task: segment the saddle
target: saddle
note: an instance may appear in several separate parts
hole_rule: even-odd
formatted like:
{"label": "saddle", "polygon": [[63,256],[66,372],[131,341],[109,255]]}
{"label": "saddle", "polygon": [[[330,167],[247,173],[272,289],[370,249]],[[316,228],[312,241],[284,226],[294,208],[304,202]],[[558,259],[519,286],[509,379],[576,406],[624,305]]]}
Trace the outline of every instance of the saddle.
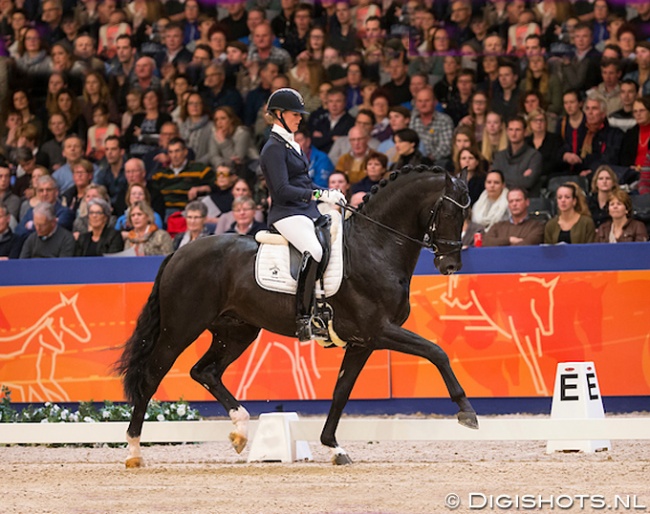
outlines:
{"label": "saddle", "polygon": [[[327,204],[320,204],[319,209],[322,215],[315,223],[316,234],[323,248],[323,257],[318,267],[316,275],[315,300],[313,320],[314,325],[312,335],[321,344],[326,347],[334,345],[344,347],[346,343],[337,337],[332,328],[333,310],[326,300],[338,292],[343,278],[343,235],[341,215]],[[268,231],[261,231],[256,234],[256,239],[260,246],[256,257],[255,274],[257,284],[265,290],[295,295],[297,290],[297,278],[303,255],[279,233]]]}
{"label": "saddle", "polygon": [[[256,234],[255,239],[260,245],[256,258],[255,271],[255,276],[258,286],[270,291],[296,295],[298,271],[302,256],[300,252],[294,247],[279,233],[270,231],[261,231]],[[316,296],[330,297],[337,293],[342,282],[343,274],[343,237],[342,222],[340,213],[326,204],[319,204],[319,209],[323,215],[315,223],[316,233],[324,248],[323,257],[319,266],[317,277]],[[329,245],[326,239],[330,239],[332,245]],[[329,224],[329,237],[326,229]]]}

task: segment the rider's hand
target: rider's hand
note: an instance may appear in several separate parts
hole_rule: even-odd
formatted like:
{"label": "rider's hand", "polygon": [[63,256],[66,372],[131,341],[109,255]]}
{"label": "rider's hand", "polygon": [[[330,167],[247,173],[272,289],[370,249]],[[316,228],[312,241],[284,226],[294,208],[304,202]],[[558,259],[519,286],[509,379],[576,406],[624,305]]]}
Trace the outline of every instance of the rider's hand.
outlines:
{"label": "rider's hand", "polygon": [[316,190],[314,193],[314,198],[321,201],[329,204],[336,205],[343,204],[344,206],[347,202],[344,194],[337,190],[332,189],[328,190]]}

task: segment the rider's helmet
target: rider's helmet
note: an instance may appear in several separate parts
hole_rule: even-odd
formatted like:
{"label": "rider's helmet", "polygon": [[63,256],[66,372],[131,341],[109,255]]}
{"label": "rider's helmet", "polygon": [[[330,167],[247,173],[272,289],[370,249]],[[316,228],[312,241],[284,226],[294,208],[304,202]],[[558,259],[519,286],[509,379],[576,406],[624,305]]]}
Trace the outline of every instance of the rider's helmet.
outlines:
{"label": "rider's helmet", "polygon": [[305,109],[305,104],[303,98],[299,92],[291,88],[281,88],[272,93],[267,104],[267,111],[272,112],[278,110],[282,112],[289,111],[305,114],[310,114]]}

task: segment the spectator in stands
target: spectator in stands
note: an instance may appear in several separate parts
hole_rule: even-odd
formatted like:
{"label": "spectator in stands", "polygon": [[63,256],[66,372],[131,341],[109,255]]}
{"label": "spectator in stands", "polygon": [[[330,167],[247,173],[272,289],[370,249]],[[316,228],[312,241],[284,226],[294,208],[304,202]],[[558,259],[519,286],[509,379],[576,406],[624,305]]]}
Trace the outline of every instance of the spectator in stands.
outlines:
{"label": "spectator in stands", "polygon": [[62,156],[66,159],[65,164],[58,168],[51,176],[56,180],[59,190],[64,192],[74,185],[73,172],[73,168],[82,158],[84,154],[84,150],[83,141],[79,135],[74,133],[65,137],[63,144]]}
{"label": "spectator in stands", "polygon": [[38,157],[40,162],[49,169],[56,171],[59,167],[65,163],[65,159],[62,153],[62,148],[63,142],[68,131],[68,126],[66,117],[62,114],[58,113],[54,113],[49,116],[48,125],[48,129],[51,135],[50,139],[46,140],[39,148]]}
{"label": "spectator in stands", "polygon": [[528,195],[525,189],[518,187],[514,187],[507,193],[509,219],[495,223],[485,235],[483,239],[483,246],[514,246],[535,245],[542,244],[544,237],[544,224],[540,221],[528,217],[528,209],[530,202]]}
{"label": "spectator in stands", "polygon": [[503,173],[499,170],[493,169],[487,173],[485,180],[485,189],[472,207],[472,221],[484,227],[485,231],[489,231],[494,224],[508,219],[508,203],[507,198],[508,190],[505,186],[505,181]]}
{"label": "spectator in stands", "polygon": [[599,95],[605,99],[607,103],[607,115],[609,116],[623,107],[620,94],[620,80],[622,76],[621,61],[605,58],[600,63],[602,82],[587,92],[587,96]]}
{"label": "spectator in stands", "polygon": [[611,126],[626,132],[637,124],[633,114],[633,106],[638,94],[638,85],[633,79],[624,79],[620,85],[620,96],[622,108],[608,116],[608,121]]}
{"label": "spectator in stands", "polygon": [[608,209],[611,220],[604,221],[602,225],[597,229],[595,242],[606,243],[637,242],[643,242],[648,241],[648,233],[644,223],[632,218],[632,203],[628,194],[620,189],[616,189],[610,193],[608,201]]}
{"label": "spectator in stands", "polygon": [[[268,60],[275,63],[279,66],[281,73],[288,73],[292,66],[292,62],[291,57],[286,50],[273,46],[274,33],[269,22],[265,20],[254,28],[252,35],[253,43],[248,54],[248,62],[259,63]],[[277,36],[282,39],[280,35]]]}
{"label": "spectator in stands", "polygon": [[96,56],[96,42],[94,38],[88,34],[81,34],[75,39],[73,53],[77,64],[81,66],[85,74],[94,71],[103,72],[105,68],[103,61]]}
{"label": "spectator in stands", "polygon": [[600,71],[599,66],[600,58],[600,54],[593,46],[593,34],[592,29],[588,23],[580,22],[575,26],[574,33],[574,41],[575,49],[573,55],[568,58],[562,65],[563,84],[565,88],[575,88],[581,90],[587,90],[598,85],[600,81]]}
{"label": "spectator in stands", "polygon": [[164,230],[158,228],[154,222],[154,214],[152,208],[145,202],[140,201],[132,205],[129,210],[129,222],[133,229],[129,232],[124,245],[125,250],[133,249],[136,256],[163,255],[167,255],[173,251],[173,242],[169,234]]}
{"label": "spectator in stands", "polygon": [[36,28],[30,28],[24,33],[19,50],[19,56],[16,60],[16,67],[21,77],[21,82],[27,84],[32,94],[41,95],[44,93],[42,85],[47,78],[49,72],[52,66],[51,59],[43,45],[40,34]]}
{"label": "spectator in stands", "polygon": [[595,242],[595,226],[587,206],[585,195],[580,186],[573,182],[567,182],[558,188],[556,196],[558,214],[546,223],[544,237],[544,244],[556,244],[560,243],[579,244]]}
{"label": "spectator in stands", "polygon": [[507,188],[516,187],[526,188],[530,196],[539,196],[541,188],[542,160],[541,154],[526,143],[525,138],[526,124],[522,117],[517,116],[508,121],[507,126],[508,148],[496,153],[492,165],[503,172]]}
{"label": "spectator in stands", "polygon": [[[72,232],[75,239],[78,239],[79,235],[88,232],[88,202],[93,199],[102,199],[110,205],[110,198],[106,189],[103,185],[91,184],[86,190],[86,192],[77,212],[76,218],[73,223],[73,227]],[[115,225],[115,217],[111,215],[109,222],[110,227]]]}
{"label": "spectator in stands", "polygon": [[463,169],[467,169],[467,181],[472,206],[479,198],[485,188],[485,182],[486,174],[482,157],[478,149],[474,145],[459,151],[458,164],[455,170],[457,177]]}
{"label": "spectator in stands", "polygon": [[549,112],[559,116],[562,111],[562,85],[557,74],[551,73],[548,67],[547,60],[543,54],[535,54],[528,56],[528,65],[524,72],[524,76],[520,84],[520,88],[522,92],[531,91],[536,91],[542,96]]}
{"label": "spectator in stands", "polygon": [[210,122],[209,113],[200,94],[192,91],[187,97],[181,109],[181,123],[179,127],[180,135],[187,143],[188,147],[193,150],[197,161],[202,162],[208,162],[210,155],[210,146],[212,135],[212,126]]}
{"label": "spectator in stands", "polygon": [[293,16],[293,22],[287,29],[282,46],[294,60],[303,52],[307,49],[307,39],[313,16],[313,6],[307,3],[299,3],[295,9]]}
{"label": "spectator in stands", "polygon": [[256,211],[256,206],[252,198],[244,196],[233,200],[232,211],[235,221],[225,233],[232,233],[249,236],[255,236],[256,233],[262,230],[266,230],[267,226],[262,222],[256,221],[254,218]]}
{"label": "spectator in stands", "polygon": [[89,127],[95,123],[95,108],[102,104],[107,107],[108,121],[118,126],[121,120],[116,102],[111,97],[109,89],[102,72],[92,71],[86,75],[82,95],[83,99],[81,111],[86,123]]}
{"label": "spectator in stands", "polygon": [[371,96],[371,109],[375,117],[375,124],[370,133],[371,137],[381,142],[391,138],[392,136],[392,131],[390,127],[388,115],[391,102],[388,94],[382,89],[377,89]]}
{"label": "spectator in stands", "polygon": [[623,138],[620,164],[624,166],[631,166],[638,170],[642,167],[650,166],[650,96],[638,97],[633,106],[633,115],[637,124],[632,128],[626,132]]}
{"label": "spectator in stands", "polygon": [[275,63],[270,61],[266,61],[260,64],[259,75],[259,85],[248,93],[244,107],[244,116],[243,121],[244,125],[251,127],[254,125],[257,115],[260,110],[266,103],[271,93],[271,87],[273,80],[279,73],[279,66]]}
{"label": "spectator in stands", "polygon": [[590,177],[595,169],[601,164],[621,165],[621,152],[623,136],[623,132],[609,125],[607,121],[606,102],[602,97],[596,97],[587,98],[584,108],[587,131],[579,156],[582,161],[580,175]]}
{"label": "spectator in stands", "polygon": [[489,110],[489,98],[486,92],[478,90],[474,93],[469,101],[468,110],[468,114],[460,120],[459,125],[465,125],[471,127],[474,131],[475,140],[479,145],[482,141],[487,114]]}
{"label": "spectator in stands", "polygon": [[87,125],[85,119],[81,113],[81,109],[76,95],[70,89],[64,88],[59,91],[56,98],[57,108],[55,112],[66,117],[67,124],[70,134],[78,135],[87,133]]}
{"label": "spectator in stands", "polygon": [[[389,110],[388,116],[390,128],[393,134],[400,130],[409,127],[411,116],[411,111],[407,108],[403,106],[392,106]],[[390,166],[397,159],[395,145],[393,138],[389,138],[383,141],[376,149],[377,151],[386,155]],[[422,151],[423,147],[419,149]]]}
{"label": "spectator in stands", "polygon": [[251,180],[249,166],[251,162],[259,158],[259,153],[255,147],[252,135],[248,127],[244,126],[232,107],[228,106],[220,106],[214,113],[214,122],[211,126],[211,136],[208,143],[208,154],[211,165],[215,169],[220,165],[225,164],[234,169],[239,176]]}
{"label": "spectator in stands", "polygon": [[445,161],[451,157],[451,141],[453,130],[453,122],[449,116],[441,112],[436,112],[436,100],[432,88],[427,87],[418,92],[416,99],[416,105],[417,111],[410,120],[410,128],[415,131],[423,142],[425,150],[424,156],[432,160],[434,164],[444,166]]}
{"label": "spectator in stands", "polygon": [[500,114],[490,111],[486,116],[486,121],[481,144],[481,153],[490,165],[491,164],[496,153],[507,148],[507,138],[505,125]]}
{"label": "spectator in stands", "polygon": [[0,261],[10,259],[15,259],[19,258],[21,249],[25,238],[16,234],[10,229],[10,221],[11,215],[6,206],[0,202]]}
{"label": "spectator in stands", "polygon": [[204,86],[202,93],[204,103],[209,111],[214,111],[217,107],[230,106],[241,120],[244,110],[244,102],[239,92],[233,88],[226,85],[225,80],[225,71],[223,65],[219,64],[212,64],[206,68],[205,75]]}
{"label": "spectator in stands", "polygon": [[355,29],[350,6],[347,1],[337,1],[335,10],[336,22],[330,29],[329,40],[329,44],[343,54],[353,51],[360,45],[357,36],[357,32]]}
{"label": "spectator in stands", "polygon": [[[140,183],[135,182],[128,185],[124,200],[126,205],[125,213],[118,217],[114,225],[116,230],[123,232],[123,237],[126,237],[126,233],[133,228],[128,225],[128,208],[137,202],[145,202],[151,205],[151,197],[149,192],[145,185]],[[158,213],[154,211],[154,223],[159,228],[163,228],[163,224],[162,219]]]}
{"label": "spectator in stands", "polygon": [[[337,163],[341,156],[345,155],[351,151],[351,147],[349,139],[349,135],[343,135],[338,137],[327,154],[332,163]],[[354,122],[354,126],[358,127],[369,133],[372,131],[376,123],[376,118],[374,114],[371,110],[362,109],[358,113]],[[371,136],[368,142],[368,146],[373,149],[377,149],[380,144],[379,140]]]}
{"label": "spectator in stands", "polygon": [[20,198],[12,192],[11,183],[11,172],[8,165],[5,161],[0,160],[0,204],[2,204],[13,218],[13,224],[15,225],[19,219],[19,215],[21,202]]}
{"label": "spectator in stands", "polygon": [[153,58],[149,56],[141,56],[135,63],[134,73],[131,79],[130,88],[138,89],[143,93],[151,89],[159,91],[161,90],[161,82],[159,77],[155,74],[156,70],[156,64]]}
{"label": "spectator in stands", "polygon": [[[165,222],[171,214],[182,211],[188,202],[196,198],[197,192],[196,187],[209,186],[214,182],[215,176],[213,169],[207,164],[196,162],[191,162],[188,157],[188,149],[185,142],[182,138],[174,138],[169,142],[168,149],[170,160],[169,167],[158,172],[152,178],[152,186],[156,194],[161,195],[165,206],[164,216]],[[150,223],[154,222],[152,213]]]}
{"label": "spectator in stands", "polygon": [[435,164],[432,160],[421,153],[418,148],[420,143],[420,139],[418,134],[414,129],[406,128],[396,132],[393,137],[395,145],[397,161],[390,167],[390,170],[398,170],[407,165],[415,166],[421,164],[429,166]]}
{"label": "spectator in stands", "polygon": [[565,164],[562,159],[562,153],[564,142],[560,135],[548,131],[547,116],[543,110],[533,110],[528,117],[528,129],[529,135],[525,139],[526,144],[540,153],[542,160],[542,169],[540,179],[541,187],[545,187],[550,176],[559,175],[566,173]]}
{"label": "spectator in stands", "polygon": [[635,61],[637,65],[637,70],[626,74],[624,78],[634,80],[639,85],[640,95],[642,96],[646,96],[650,95],[650,41],[641,41],[636,44],[636,56]]}
{"label": "spectator in stands", "polygon": [[447,167],[449,171],[457,173],[460,169],[459,164],[459,154],[462,149],[478,146],[474,137],[474,133],[471,128],[465,125],[458,125],[454,131],[452,139],[452,158]]}
{"label": "spectator in stands", "polygon": [[34,230],[27,238],[24,243],[20,253],[20,259],[41,258],[73,257],[75,248],[75,240],[71,233],[57,222],[57,216],[54,204],[46,202],[41,202],[33,209],[33,226]]}
{"label": "spectator in stands", "polygon": [[73,165],[73,185],[68,189],[62,193],[61,198],[65,206],[72,211],[75,216],[84,197],[86,190],[91,183],[93,178],[94,171],[92,163],[85,159],[81,159]]}
{"label": "spectator in stands", "polygon": [[[223,234],[229,229],[235,221],[234,213],[232,211],[232,201],[238,198],[245,197],[252,197],[252,189],[244,179],[238,178],[229,190],[230,196],[232,200],[229,206],[224,207],[225,210],[219,214],[220,209],[215,207],[211,197],[205,197],[201,200],[208,206],[208,217],[212,211],[213,218],[207,220],[217,224],[214,230],[215,235]],[[257,206],[254,217],[257,222],[264,222],[264,213],[261,207]],[[223,199],[225,202],[226,198],[224,195]],[[214,219],[215,216],[219,218]]]}
{"label": "spectator in stands", "polygon": [[308,129],[304,128],[294,132],[294,140],[299,144],[304,155],[309,162],[309,174],[314,184],[320,188],[328,189],[328,177],[334,169],[334,165],[328,155],[314,147],[311,142],[311,136]]}
{"label": "spectator in stands", "polygon": [[601,165],[595,172],[591,182],[591,194],[588,198],[588,206],[594,223],[597,228],[605,221],[610,219],[608,207],[608,202],[610,194],[619,188],[619,184],[617,176],[611,167],[607,165]]}
{"label": "spectator in stands", "polygon": [[120,128],[115,124],[109,122],[109,110],[105,104],[99,104],[93,108],[93,116],[94,124],[88,129],[87,140],[86,156],[95,162],[103,161],[106,151],[105,142],[108,137],[120,135]]}
{"label": "spectator in stands", "polygon": [[30,107],[28,92],[23,89],[15,89],[12,95],[13,110],[20,114],[22,122],[21,125],[25,125],[30,124],[37,128],[38,134],[42,133],[42,125],[41,120],[38,119]]}
{"label": "spectator in stands", "polygon": [[118,193],[126,182],[124,171],[124,150],[121,145],[121,139],[116,136],[108,136],[105,142],[105,156],[99,164],[99,169],[95,175],[93,182],[103,185],[107,190],[111,199],[111,205],[116,202]]}
{"label": "spectator in stands", "polygon": [[141,158],[148,153],[157,149],[158,138],[162,128],[165,123],[171,121],[171,116],[167,113],[162,111],[161,97],[158,91],[150,89],[143,93],[142,100],[142,104],[143,112],[135,114],[130,125],[124,135],[125,142],[129,145],[129,152],[132,157],[137,157]]}
{"label": "spectator in stands", "polygon": [[450,99],[456,88],[456,82],[460,68],[461,63],[460,56],[448,54],[444,56],[443,65],[443,69],[444,73],[440,81],[435,84],[433,88],[435,98],[441,107],[443,111],[447,108]]}
{"label": "spectator in stands", "polygon": [[351,184],[355,184],[365,177],[365,169],[363,168],[364,160],[370,151],[369,142],[370,137],[368,131],[358,126],[353,126],[349,132],[349,139],[351,150],[339,158],[335,166],[336,169],[347,173]]}
{"label": "spectator in stands", "polygon": [[408,67],[404,59],[399,57],[390,59],[389,64],[390,81],[381,86],[389,96],[391,100],[390,105],[399,105],[412,101],[412,96],[410,90],[410,79],[408,73]]}
{"label": "spectator in stands", "polygon": [[178,234],[174,237],[173,246],[174,251],[197,239],[211,235],[206,226],[207,206],[199,200],[195,200],[187,204],[184,211],[184,217],[186,221],[187,231]]}
{"label": "spectator in stands", "polygon": [[[26,187],[20,186],[22,193],[20,196],[22,201],[21,202],[18,220],[22,219],[29,209],[34,207],[41,202],[36,192],[37,188],[36,184],[39,178],[45,175],[50,175],[49,171],[43,166],[35,165],[29,168],[29,172],[20,177],[19,181],[27,185]],[[14,192],[19,191],[15,186]]]}
{"label": "spectator in stands", "polygon": [[385,155],[375,151],[370,150],[365,159],[363,166],[365,177],[352,186],[352,195],[360,192],[369,193],[372,187],[379,184],[386,174],[388,167],[388,160]]}
{"label": "spectator in stands", "polygon": [[75,256],[93,257],[122,251],[124,246],[122,238],[118,232],[110,226],[111,212],[111,207],[109,203],[100,198],[89,200],[87,207],[88,213],[88,231],[78,236],[75,248]]}
{"label": "spectator in stands", "polygon": [[312,131],[312,142],[319,150],[328,153],[337,138],[348,134],[355,122],[354,118],[349,114],[345,108],[345,94],[342,89],[332,88],[327,94],[327,114],[316,120],[310,127]]}
{"label": "spectator in stands", "polygon": [[503,61],[499,63],[498,72],[498,78],[499,86],[494,93],[491,102],[491,109],[498,114],[506,121],[515,116],[518,112],[521,91],[518,87],[517,82],[518,72],[517,67],[512,61]]}

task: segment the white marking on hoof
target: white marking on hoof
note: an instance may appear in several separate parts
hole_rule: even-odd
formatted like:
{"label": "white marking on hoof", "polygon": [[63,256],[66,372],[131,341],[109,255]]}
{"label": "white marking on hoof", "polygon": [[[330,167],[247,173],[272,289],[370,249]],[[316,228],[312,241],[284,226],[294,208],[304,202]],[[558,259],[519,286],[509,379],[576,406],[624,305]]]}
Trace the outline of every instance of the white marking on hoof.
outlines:
{"label": "white marking on hoof", "polygon": [[128,432],[126,437],[128,445],[128,453],[129,455],[126,461],[126,468],[138,468],[143,466],[143,462],[141,454],[140,440],[140,436],[136,437],[129,437]]}
{"label": "white marking on hoof", "polygon": [[351,464],[352,460],[344,449],[338,446],[331,449],[332,456],[331,460],[334,465],[342,465]]}
{"label": "white marking on hoof", "polygon": [[248,441],[248,425],[250,418],[248,411],[242,406],[240,406],[236,409],[232,409],[229,411],[229,415],[236,428],[233,432],[230,433],[229,438],[236,452],[241,453],[245,447]]}

